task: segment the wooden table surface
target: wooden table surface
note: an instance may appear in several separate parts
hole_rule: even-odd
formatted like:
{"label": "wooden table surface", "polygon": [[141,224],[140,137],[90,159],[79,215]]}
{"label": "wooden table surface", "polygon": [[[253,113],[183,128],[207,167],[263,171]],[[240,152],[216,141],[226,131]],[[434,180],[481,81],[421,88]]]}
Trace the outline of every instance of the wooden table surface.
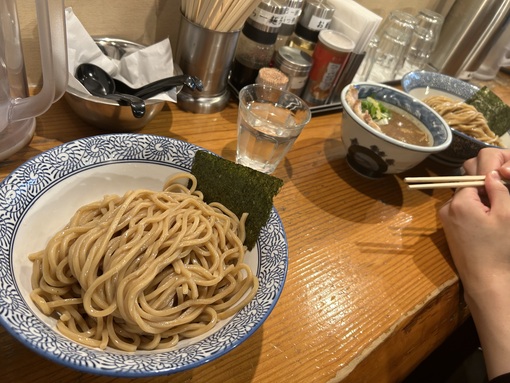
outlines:
{"label": "wooden table surface", "polygon": [[[370,180],[355,174],[346,163],[341,142],[341,112],[313,117],[275,174],[284,180],[284,186],[274,202],[285,227],[289,248],[289,268],[284,290],[275,308],[263,325],[248,339],[226,355],[195,369],[168,376],[136,379],[137,382],[199,382],[218,383],[241,382],[399,382],[465,320],[468,314],[436,211],[451,195],[451,190],[413,191],[406,188],[403,177],[409,175],[417,176],[446,171],[429,160],[405,174]],[[204,147],[232,161],[235,156],[237,105],[233,101],[222,112],[202,115],[183,112],[171,103],[140,133],[155,134],[185,140]],[[73,370],[50,361],[27,349],[0,327],[0,373],[4,382],[126,382],[130,379],[91,375]],[[90,126],[78,119],[62,99],[37,120],[36,135],[28,146],[0,165],[1,180],[25,161],[43,151],[65,142],[87,136],[107,133]],[[495,92],[508,102],[510,98],[508,77],[500,75],[491,85]]]}

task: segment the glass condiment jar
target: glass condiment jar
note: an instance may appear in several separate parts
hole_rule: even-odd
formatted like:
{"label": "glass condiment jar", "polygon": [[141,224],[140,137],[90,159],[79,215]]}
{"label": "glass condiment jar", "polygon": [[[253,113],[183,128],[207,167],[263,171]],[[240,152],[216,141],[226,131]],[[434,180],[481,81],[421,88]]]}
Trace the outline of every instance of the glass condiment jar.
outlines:
{"label": "glass condiment jar", "polygon": [[297,23],[301,15],[305,0],[277,0],[281,5],[286,7],[282,24],[279,31],[275,45],[275,55],[282,46],[287,45],[288,41],[292,35],[295,29]]}
{"label": "glass condiment jar", "polygon": [[316,45],[320,31],[329,28],[335,11],[335,8],[325,1],[319,0],[306,0],[301,17],[296,25],[294,32],[289,39],[288,44],[289,46],[301,49],[310,55],[312,55]]}
{"label": "glass condiment jar", "polygon": [[263,0],[247,20],[244,25],[238,41],[230,78],[230,82],[235,88],[240,89],[246,85],[255,83],[259,68],[267,67],[271,63],[274,52],[274,47],[283,19],[285,8],[273,0]]}

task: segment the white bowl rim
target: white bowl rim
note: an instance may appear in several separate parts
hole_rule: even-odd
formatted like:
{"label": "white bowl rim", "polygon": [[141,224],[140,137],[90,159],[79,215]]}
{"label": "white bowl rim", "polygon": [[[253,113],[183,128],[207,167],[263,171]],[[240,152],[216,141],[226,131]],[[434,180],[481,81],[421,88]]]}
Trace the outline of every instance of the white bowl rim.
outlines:
{"label": "white bowl rim", "polygon": [[[452,138],[452,130],[443,118],[435,111],[420,100],[407,93],[390,86],[382,84],[370,82],[359,82],[347,85],[341,92],[341,101],[343,106],[343,110],[361,126],[370,133],[396,146],[420,152],[433,153],[443,151],[451,144]],[[446,133],[446,139],[442,144],[434,146],[422,146],[410,144],[393,138],[383,133],[378,131],[371,127],[355,114],[345,100],[345,96],[348,90],[352,86],[362,86],[366,85],[378,87],[390,90],[405,96],[415,103],[419,104],[430,111],[442,124]]]}

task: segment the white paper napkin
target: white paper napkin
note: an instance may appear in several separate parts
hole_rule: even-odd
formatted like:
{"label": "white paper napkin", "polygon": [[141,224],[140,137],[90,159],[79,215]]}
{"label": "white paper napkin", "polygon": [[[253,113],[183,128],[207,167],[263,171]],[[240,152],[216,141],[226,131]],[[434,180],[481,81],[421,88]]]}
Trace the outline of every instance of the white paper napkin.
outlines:
{"label": "white paper napkin", "polygon": [[[69,77],[68,86],[85,94],[90,94],[85,88],[74,76],[77,66],[83,63],[92,63],[102,68],[113,77],[122,81],[133,88],[138,88],[151,82],[175,75],[171,48],[169,38],[123,57],[119,60],[106,56],[97,45],[76,16],[71,8],[66,8],[66,21],[68,52],[68,63]],[[161,93],[151,98],[164,101],[177,102],[176,89],[170,91]]]}
{"label": "white paper napkin", "polygon": [[355,47],[352,51],[357,54],[362,54],[365,50],[368,43],[376,32],[382,20],[380,16],[376,14],[352,0],[329,0],[330,4],[334,5],[335,11],[331,25],[331,29],[336,30],[343,33],[355,42]]}

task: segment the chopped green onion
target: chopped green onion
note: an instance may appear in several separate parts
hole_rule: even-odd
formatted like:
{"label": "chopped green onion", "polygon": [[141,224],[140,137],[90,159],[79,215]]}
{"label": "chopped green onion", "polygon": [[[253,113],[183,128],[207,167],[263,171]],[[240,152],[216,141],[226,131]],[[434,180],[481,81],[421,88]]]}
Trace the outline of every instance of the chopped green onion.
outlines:
{"label": "chopped green onion", "polygon": [[371,97],[367,97],[366,99],[362,100],[362,112],[368,111],[373,120],[380,123],[387,124],[389,119],[391,119],[391,114],[390,110],[381,103]]}

